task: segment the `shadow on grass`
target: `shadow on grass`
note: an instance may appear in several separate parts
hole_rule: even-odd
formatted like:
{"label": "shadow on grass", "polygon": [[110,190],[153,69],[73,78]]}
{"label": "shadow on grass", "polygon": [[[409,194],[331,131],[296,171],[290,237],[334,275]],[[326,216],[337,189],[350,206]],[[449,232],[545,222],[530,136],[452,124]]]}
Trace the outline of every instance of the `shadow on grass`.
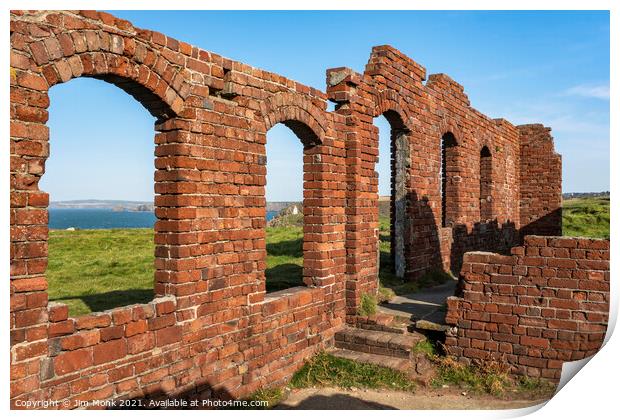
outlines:
{"label": "shadow on grass", "polygon": [[298,264],[284,263],[265,270],[266,280],[266,290],[268,293],[293,287],[304,286],[303,279],[303,269],[301,265]]}
{"label": "shadow on grass", "polygon": [[283,240],[278,242],[270,243],[266,245],[267,254],[271,256],[288,256],[298,258],[303,256],[303,238],[299,238],[294,240]]}
{"label": "shadow on grass", "polygon": [[150,302],[154,297],[154,291],[151,289],[130,289],[126,290],[118,290],[102,293],[97,293],[88,295],[70,296],[64,296],[52,300],[57,302],[64,303],[69,300],[80,300],[93,312],[98,312],[134,304],[141,304]]}

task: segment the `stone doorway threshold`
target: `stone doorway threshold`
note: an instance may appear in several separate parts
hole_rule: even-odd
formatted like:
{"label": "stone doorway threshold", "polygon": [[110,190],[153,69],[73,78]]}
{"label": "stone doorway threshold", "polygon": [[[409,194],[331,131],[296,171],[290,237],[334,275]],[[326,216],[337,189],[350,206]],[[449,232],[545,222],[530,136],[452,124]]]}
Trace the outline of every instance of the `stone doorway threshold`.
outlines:
{"label": "stone doorway threshold", "polygon": [[394,297],[390,302],[380,304],[379,308],[380,312],[385,313],[401,318],[406,318],[411,322],[415,322],[416,329],[425,330],[444,331],[449,327],[445,325],[446,303],[446,299],[454,294],[457,283],[456,281],[447,281],[446,283],[436,286],[421,290],[413,294],[398,296]]}

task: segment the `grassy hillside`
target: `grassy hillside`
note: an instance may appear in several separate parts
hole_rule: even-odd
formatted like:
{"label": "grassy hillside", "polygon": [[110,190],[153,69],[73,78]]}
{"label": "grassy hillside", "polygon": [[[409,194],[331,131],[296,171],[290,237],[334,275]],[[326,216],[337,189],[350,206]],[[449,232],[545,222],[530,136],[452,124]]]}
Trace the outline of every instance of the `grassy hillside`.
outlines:
{"label": "grassy hillside", "polygon": [[610,235],[610,201],[609,197],[593,197],[591,198],[577,198],[564,200],[563,205],[563,236],[580,236],[609,239]]}

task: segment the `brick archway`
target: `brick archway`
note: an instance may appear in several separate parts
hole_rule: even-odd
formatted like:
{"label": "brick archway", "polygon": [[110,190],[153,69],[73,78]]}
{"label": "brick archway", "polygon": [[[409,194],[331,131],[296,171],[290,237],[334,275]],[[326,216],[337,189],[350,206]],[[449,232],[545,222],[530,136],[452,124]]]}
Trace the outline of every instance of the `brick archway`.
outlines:
{"label": "brick archway", "polygon": [[409,174],[411,163],[411,157],[410,134],[412,130],[413,121],[408,115],[406,106],[399,95],[392,90],[385,90],[378,93],[374,112],[375,118],[382,115],[386,118],[390,126],[390,210],[390,266],[396,276],[404,279],[407,268],[406,248],[411,246],[407,233],[410,229],[411,221],[409,216],[410,210],[410,204],[408,198],[408,192],[411,187]]}
{"label": "brick archway", "polygon": [[390,124],[393,130],[397,130],[406,133],[413,131],[414,127],[414,120],[409,116],[408,107],[404,102],[398,93],[392,90],[385,90],[378,93],[376,97],[376,102],[373,114],[375,118],[383,114]]}
{"label": "brick archway", "polygon": [[186,80],[187,76],[182,68],[173,64],[148,47],[132,38],[103,32],[99,33],[92,31],[76,31],[68,33],[61,33],[57,37],[52,35],[32,42],[25,46],[25,52],[30,53],[31,61],[30,68],[44,77],[48,89],[57,84],[79,77],[92,77],[112,83],[130,94],[161,122],[178,115],[182,111],[185,99],[189,93],[189,85]]}
{"label": "brick archway", "polygon": [[321,144],[327,133],[327,122],[323,114],[325,111],[316,106],[308,99],[302,96],[287,92],[276,94],[270,97],[261,104],[260,110],[265,128],[265,133],[276,124],[282,123],[292,130],[302,142],[305,147],[313,146]]}
{"label": "brick archway", "polygon": [[[132,96],[156,118],[155,155],[162,156],[169,137],[171,142],[179,135],[173,124],[184,107],[184,99],[190,93],[187,78],[183,71],[128,34],[80,29],[58,32],[50,31],[30,21],[25,30],[33,36],[27,40],[12,35],[11,106],[11,134],[12,148],[20,154],[20,161],[11,164],[11,183],[14,221],[28,242],[27,247],[38,249],[37,253],[28,253],[13,262],[20,268],[15,274],[26,276],[13,282],[11,293],[25,293],[41,295],[47,303],[47,282],[46,278],[49,194],[39,189],[39,181],[44,174],[45,162],[49,155],[50,134],[47,125],[50,87],[81,77],[90,77],[113,84]],[[169,294],[170,290],[164,282],[171,276],[170,264],[163,252],[156,252],[155,294],[161,296]],[[36,322],[52,320],[53,315],[47,306],[35,309],[41,313]],[[156,234],[165,234],[169,226],[155,224]],[[160,216],[160,221],[168,222],[165,216]],[[18,241],[13,247],[18,248],[23,245]],[[166,197],[158,190],[156,181],[156,193]],[[166,172],[160,167],[157,172]]]}
{"label": "brick archway", "polygon": [[[327,137],[328,128],[326,119],[323,115],[324,111],[305,98],[291,93],[279,93],[272,96],[261,105],[262,121],[266,129],[264,134],[275,125],[281,123],[291,130],[303,144],[303,195],[302,212],[304,216],[304,226],[309,226],[317,223],[315,219],[325,211],[320,201],[330,197],[323,184],[316,182],[326,170],[322,162],[322,155],[325,149],[324,145],[330,141]],[[322,237],[304,229],[303,242],[303,282],[308,286],[319,286],[316,267],[320,267],[326,262],[327,258],[316,250],[329,243]],[[262,149],[265,156],[267,162],[266,150]]]}

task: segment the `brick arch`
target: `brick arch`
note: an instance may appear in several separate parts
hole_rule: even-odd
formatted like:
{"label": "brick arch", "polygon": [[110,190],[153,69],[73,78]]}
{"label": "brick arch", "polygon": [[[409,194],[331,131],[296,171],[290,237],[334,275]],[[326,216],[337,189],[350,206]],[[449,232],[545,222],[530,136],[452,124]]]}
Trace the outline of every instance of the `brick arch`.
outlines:
{"label": "brick arch", "polygon": [[392,90],[380,91],[376,96],[376,101],[375,108],[373,112],[373,117],[384,115],[393,129],[406,132],[410,132],[413,131],[415,124],[414,119],[409,116],[407,105],[405,104],[400,95]]}
{"label": "brick arch", "polygon": [[473,136],[475,143],[475,147],[479,153],[482,148],[487,147],[491,152],[493,151],[494,141],[493,134],[486,130],[478,129],[473,132]]}
{"label": "brick arch", "polygon": [[155,50],[135,37],[85,30],[76,30],[67,35],[66,33],[54,34],[27,44],[25,51],[29,52],[33,62],[47,82],[48,89],[57,84],[79,77],[91,77],[111,83],[128,93],[140,103],[156,118],[158,123],[165,121],[178,115],[184,107],[184,102],[190,91],[187,74],[181,67],[174,65]]}
{"label": "brick arch", "polygon": [[411,204],[408,192],[411,187],[411,179],[410,175],[411,159],[410,134],[413,128],[413,119],[409,116],[406,105],[399,94],[392,90],[387,89],[376,93],[374,97],[375,105],[371,111],[374,118],[383,115],[390,125],[390,200],[390,265],[397,277],[404,278],[408,268],[405,253],[407,245],[406,233],[409,229],[408,215],[411,209]]}
{"label": "brick arch", "polygon": [[451,133],[454,137],[458,146],[462,146],[466,141],[466,137],[464,132],[457,123],[453,119],[449,118],[442,118],[437,127],[438,134],[440,139],[447,133]]}
{"label": "brick arch", "polygon": [[262,103],[260,109],[266,132],[278,123],[282,123],[294,132],[306,147],[314,146],[322,143],[328,131],[328,123],[324,116],[324,111],[314,104],[309,99],[287,92],[285,93],[279,93],[274,95]]}
{"label": "brick arch", "polygon": [[[439,123],[437,127],[438,133],[436,140],[439,147],[439,158],[443,164],[442,174],[439,181],[441,182],[441,194],[440,198],[441,208],[441,226],[446,227],[455,226],[463,216],[462,212],[463,206],[461,202],[462,188],[461,184],[463,173],[463,147],[466,141],[463,131],[455,121],[449,118],[444,118]],[[453,144],[444,144],[444,139],[448,135],[452,135],[447,139],[453,141]]]}

